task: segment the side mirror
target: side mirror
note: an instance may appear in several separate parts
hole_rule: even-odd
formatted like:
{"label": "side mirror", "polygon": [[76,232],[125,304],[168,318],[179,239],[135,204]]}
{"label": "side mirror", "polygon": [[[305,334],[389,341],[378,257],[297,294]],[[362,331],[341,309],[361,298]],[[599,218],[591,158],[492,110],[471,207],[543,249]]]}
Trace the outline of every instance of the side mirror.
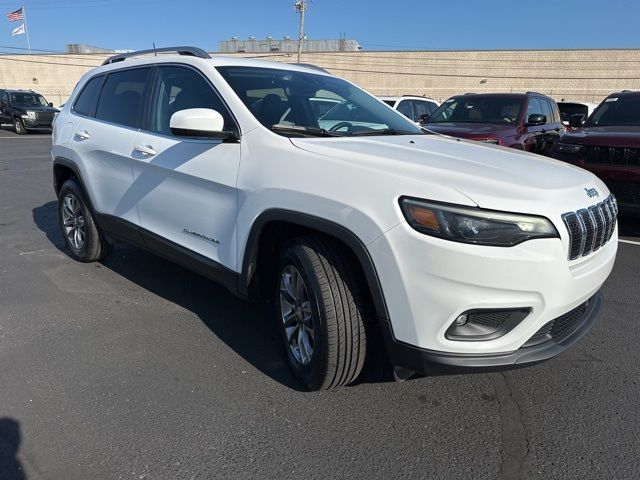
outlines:
{"label": "side mirror", "polygon": [[533,114],[528,117],[527,124],[527,126],[535,126],[542,125],[546,124],[547,120],[545,115],[539,114]]}
{"label": "side mirror", "polygon": [[431,115],[429,114],[423,114],[419,116],[419,123],[428,123],[429,119]]}
{"label": "side mirror", "polygon": [[585,121],[584,114],[574,114],[569,117],[569,126],[572,128],[581,128]]}
{"label": "side mirror", "polygon": [[213,109],[199,108],[193,108],[178,111],[171,116],[170,123],[170,127],[172,134],[176,136],[197,137],[202,137],[224,139],[235,139],[236,135],[232,132],[224,131],[224,120],[221,114]]}
{"label": "side mirror", "polygon": [[48,107],[53,107],[53,103],[51,102],[49,102],[48,105]]}

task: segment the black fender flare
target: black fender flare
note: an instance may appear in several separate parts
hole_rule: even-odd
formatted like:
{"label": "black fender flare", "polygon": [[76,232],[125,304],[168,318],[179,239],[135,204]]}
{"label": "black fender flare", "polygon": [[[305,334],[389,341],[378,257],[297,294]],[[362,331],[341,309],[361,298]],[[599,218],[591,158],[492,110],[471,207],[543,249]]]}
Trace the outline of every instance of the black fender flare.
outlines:
{"label": "black fender flare", "polygon": [[377,318],[389,321],[389,316],[378,274],[370,254],[366,247],[359,237],[346,227],[329,220],[309,214],[283,209],[270,209],[261,213],[254,221],[247,239],[244,252],[241,273],[239,277],[238,290],[241,296],[248,296],[249,283],[255,273],[261,234],[265,226],[272,222],[284,222],[319,231],[336,238],[344,243],[352,250],[359,262],[364,273],[371,295]]}
{"label": "black fender flare", "polygon": [[96,212],[93,206],[92,200],[89,195],[88,191],[84,182],[79,168],[76,163],[66,158],[62,157],[56,157],[53,162],[52,170],[54,186],[54,190],[57,196],[60,189],[62,185],[58,185],[55,173],[55,167],[59,165],[63,166],[70,169],[80,184],[82,190],[92,212]]}

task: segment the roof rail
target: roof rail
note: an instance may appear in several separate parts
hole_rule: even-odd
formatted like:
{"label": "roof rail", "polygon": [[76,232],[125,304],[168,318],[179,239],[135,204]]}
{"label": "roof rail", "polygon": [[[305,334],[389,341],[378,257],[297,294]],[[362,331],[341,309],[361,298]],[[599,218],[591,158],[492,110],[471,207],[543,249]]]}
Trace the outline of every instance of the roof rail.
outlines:
{"label": "roof rail", "polygon": [[527,94],[538,94],[536,95],[547,96],[538,92],[532,91],[528,91],[524,93]]}
{"label": "roof rail", "polygon": [[300,63],[294,62],[289,64],[304,67],[322,72],[330,75],[332,74],[323,68],[313,64],[307,63]]}
{"label": "roof rail", "polygon": [[174,52],[180,55],[191,56],[208,59],[211,58],[207,52],[197,47],[189,46],[180,46],[176,47],[165,47],[131,52],[120,54],[107,58],[102,65],[106,65],[122,61],[127,58],[149,54],[163,53],[168,52]]}

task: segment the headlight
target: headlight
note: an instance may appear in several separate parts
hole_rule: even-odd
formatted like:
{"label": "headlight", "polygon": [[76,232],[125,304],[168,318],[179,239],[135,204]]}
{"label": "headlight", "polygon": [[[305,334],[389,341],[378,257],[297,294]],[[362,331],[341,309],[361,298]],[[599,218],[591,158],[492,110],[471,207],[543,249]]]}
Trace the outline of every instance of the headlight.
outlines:
{"label": "headlight", "polygon": [[484,140],[485,144],[486,143],[498,145],[499,143],[499,139],[498,139],[489,138]]}
{"label": "headlight", "polygon": [[565,143],[558,143],[557,149],[559,153],[574,154],[578,154],[582,152],[583,151],[583,147],[584,146],[580,145]]}
{"label": "headlight", "polygon": [[453,241],[467,243],[491,246],[513,246],[528,240],[536,238],[555,238],[559,237],[557,230],[549,220],[543,217],[487,210],[478,208],[439,203],[404,197],[400,201],[400,205],[405,218],[412,228],[424,234]]}
{"label": "headlight", "polygon": [[36,117],[36,112],[34,111],[27,111],[26,114],[27,114],[26,116],[31,119],[35,119]]}

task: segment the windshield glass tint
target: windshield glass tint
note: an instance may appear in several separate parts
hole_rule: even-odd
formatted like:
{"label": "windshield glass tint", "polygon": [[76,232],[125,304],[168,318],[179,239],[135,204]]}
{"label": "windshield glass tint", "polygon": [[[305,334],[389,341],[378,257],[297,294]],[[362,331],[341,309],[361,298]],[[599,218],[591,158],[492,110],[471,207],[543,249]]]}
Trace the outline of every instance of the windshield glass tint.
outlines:
{"label": "windshield glass tint", "polygon": [[[342,136],[366,133],[377,134],[387,134],[391,131],[396,134],[423,134],[422,130],[408,120],[385,106],[380,101],[351,84],[335,77],[295,71],[254,67],[243,67],[228,66],[217,68],[228,83],[257,119],[268,128],[278,125],[327,130]],[[284,132],[285,135],[295,135],[295,133]]]}
{"label": "windshield glass tint", "polygon": [[49,104],[42,95],[31,93],[23,93],[11,93],[11,99],[12,103],[16,104],[33,105],[46,106]]}
{"label": "windshield glass tint", "polygon": [[640,96],[632,96],[608,97],[596,110],[589,119],[586,126],[603,126],[626,125],[640,125]]}
{"label": "windshield glass tint", "polygon": [[516,124],[519,118],[522,104],[522,100],[517,98],[494,96],[489,97],[475,96],[453,97],[444,103],[429,117],[429,123],[461,122],[468,123]]}

